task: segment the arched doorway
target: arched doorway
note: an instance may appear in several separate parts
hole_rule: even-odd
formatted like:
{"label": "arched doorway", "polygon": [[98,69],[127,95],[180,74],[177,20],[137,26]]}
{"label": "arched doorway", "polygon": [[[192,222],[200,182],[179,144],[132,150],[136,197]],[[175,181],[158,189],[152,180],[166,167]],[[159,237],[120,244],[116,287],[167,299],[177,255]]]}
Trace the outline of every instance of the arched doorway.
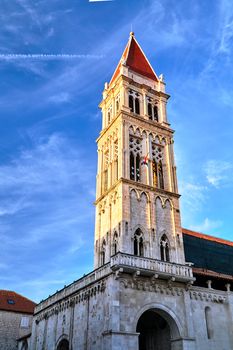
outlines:
{"label": "arched doorway", "polygon": [[142,314],[138,320],[136,330],[139,335],[139,350],[170,350],[181,349],[176,341],[173,340],[180,338],[180,333],[176,323],[174,319],[164,310],[153,308],[148,310],[147,310]]}
{"label": "arched doorway", "polygon": [[57,347],[57,350],[69,350],[69,341],[65,339],[62,339],[59,343]]}

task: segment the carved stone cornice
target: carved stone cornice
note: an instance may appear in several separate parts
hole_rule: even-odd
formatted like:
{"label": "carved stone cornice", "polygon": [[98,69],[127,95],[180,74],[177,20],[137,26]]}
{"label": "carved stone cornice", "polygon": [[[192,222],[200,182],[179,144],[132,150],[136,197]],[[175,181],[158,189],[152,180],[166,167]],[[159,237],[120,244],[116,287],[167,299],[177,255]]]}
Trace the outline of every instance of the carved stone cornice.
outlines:
{"label": "carved stone cornice", "polygon": [[[199,289],[195,290],[194,289],[189,291],[190,297],[192,300],[196,300],[200,301],[209,302],[222,303],[226,304],[228,303],[227,298],[228,297],[224,295],[217,292],[219,291],[209,290],[209,289],[205,291],[197,290]],[[193,288],[195,288],[194,286]]]}
{"label": "carved stone cornice", "polygon": [[184,288],[177,287],[172,285],[172,281],[168,281],[170,282],[166,284],[161,284],[160,282],[156,282],[156,280],[152,279],[142,280],[144,279],[136,278],[128,279],[124,278],[120,278],[120,284],[123,288],[127,289],[127,288],[140,291],[152,292],[153,293],[158,293],[166,295],[178,296],[182,296],[184,292]]}
{"label": "carved stone cornice", "polygon": [[40,321],[47,319],[55,314],[57,314],[69,308],[73,308],[77,304],[83,302],[85,302],[91,298],[96,295],[104,292],[106,288],[106,280],[101,280],[101,281],[91,286],[86,288],[79,291],[75,294],[68,296],[62,300],[59,301],[52,306],[49,307],[44,310],[40,311],[41,312],[36,315],[36,319],[35,321],[37,325]]}

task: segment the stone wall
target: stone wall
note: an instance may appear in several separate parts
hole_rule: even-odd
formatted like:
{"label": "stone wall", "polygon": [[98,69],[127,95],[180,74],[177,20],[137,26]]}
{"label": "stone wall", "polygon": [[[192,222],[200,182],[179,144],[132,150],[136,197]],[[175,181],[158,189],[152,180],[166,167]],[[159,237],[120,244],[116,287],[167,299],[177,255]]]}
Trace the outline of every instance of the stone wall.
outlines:
{"label": "stone wall", "polygon": [[[7,311],[0,311],[0,349],[5,350],[16,350],[17,348],[17,339],[26,335],[30,332],[32,321],[33,316],[25,314]],[[29,324],[28,327],[22,327],[21,324],[22,317],[28,317]]]}
{"label": "stone wall", "polygon": [[[63,338],[69,339],[72,349],[85,350],[119,350],[123,349],[138,350],[138,342],[137,323],[141,315],[147,310],[154,310],[168,322],[170,328],[172,341],[172,350],[230,350],[233,342],[232,330],[233,326],[232,321],[232,293],[212,290],[207,288],[190,287],[186,284],[126,274],[111,274],[99,281],[64,298],[51,305],[37,313],[34,318],[30,350],[55,350],[59,342]],[[206,306],[211,309],[211,324],[207,326],[205,316]],[[207,333],[207,327],[211,328],[211,338],[209,339]],[[101,282],[101,288],[97,288]]]}

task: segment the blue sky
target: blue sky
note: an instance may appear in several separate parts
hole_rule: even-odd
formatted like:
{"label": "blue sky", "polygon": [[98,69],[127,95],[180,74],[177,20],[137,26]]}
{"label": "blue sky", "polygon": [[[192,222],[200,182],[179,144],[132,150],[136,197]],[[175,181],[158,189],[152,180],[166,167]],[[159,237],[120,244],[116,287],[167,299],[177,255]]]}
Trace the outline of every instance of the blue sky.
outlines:
{"label": "blue sky", "polygon": [[2,247],[0,257],[0,288],[14,290],[34,300],[39,301],[91,270],[93,265],[93,247],[95,182],[97,155],[95,142],[101,127],[101,117],[98,106],[105,81],[109,81],[125,46],[132,26],[138,40],[158,75],[164,72],[168,93],[172,95],[168,105],[168,117],[175,131],[175,148],[178,171],[179,190],[182,195],[181,203],[183,227],[233,240],[233,175],[232,129],[233,125],[233,9],[231,0],[179,0],[122,0],[89,2],[85,0],[2,0],[0,18],[0,233]]}

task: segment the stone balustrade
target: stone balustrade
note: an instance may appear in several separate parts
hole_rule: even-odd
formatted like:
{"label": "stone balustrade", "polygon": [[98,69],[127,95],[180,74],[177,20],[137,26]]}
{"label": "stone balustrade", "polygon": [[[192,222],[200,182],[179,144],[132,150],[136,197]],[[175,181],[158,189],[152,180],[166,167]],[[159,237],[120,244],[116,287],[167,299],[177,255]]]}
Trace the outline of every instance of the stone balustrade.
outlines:
{"label": "stone balustrade", "polygon": [[37,313],[49,306],[50,306],[55,303],[78,291],[99,280],[103,277],[107,275],[113,271],[110,268],[110,264],[108,263],[101,267],[86,275],[69,285],[64,287],[62,290],[58,291],[53,295],[48,297],[47,299],[42,301],[36,306],[35,313]]}
{"label": "stone balustrade", "polygon": [[183,281],[188,280],[186,281],[194,280],[192,269],[190,266],[175,263],[167,262],[149,258],[141,257],[136,256],[122,253],[119,253],[112,257],[111,258],[111,267],[114,271],[120,267],[123,267],[125,271],[136,270],[142,270],[142,274],[149,275],[158,275],[157,277],[171,278],[173,277],[178,281]]}
{"label": "stone balustrade", "polygon": [[113,256],[112,255],[110,262],[77,280],[72,283],[40,303],[36,306],[35,313],[37,313],[51,305],[88,286],[106,276],[121,267],[123,267],[125,272],[129,272],[131,273],[137,270],[141,271],[142,274],[150,276],[155,275],[158,277],[168,279],[173,277],[178,281],[190,281],[194,280],[191,266],[162,261],[154,259],[142,257],[121,253],[120,252]]}

